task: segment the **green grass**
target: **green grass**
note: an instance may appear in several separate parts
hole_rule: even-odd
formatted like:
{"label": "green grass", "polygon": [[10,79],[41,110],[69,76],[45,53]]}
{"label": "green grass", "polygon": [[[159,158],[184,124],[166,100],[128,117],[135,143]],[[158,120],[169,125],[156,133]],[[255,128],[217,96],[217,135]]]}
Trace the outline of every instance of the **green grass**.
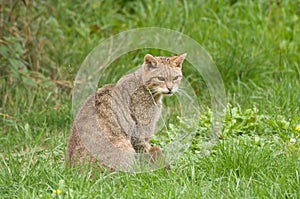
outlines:
{"label": "green grass", "polygon": [[1,174],[3,186],[1,188],[2,197],[32,198],[43,197],[51,197],[52,191],[58,189],[62,190],[61,196],[89,198],[99,197],[104,198],[110,197],[121,198],[143,197],[148,198],[188,198],[192,197],[217,198],[227,197],[242,198],[260,198],[264,197],[277,198],[297,198],[299,194],[299,154],[286,150],[282,145],[271,140],[264,140],[263,145],[259,145],[250,137],[241,137],[237,139],[228,139],[219,143],[211,150],[211,155],[207,156],[200,154],[186,153],[176,164],[172,165],[172,170],[167,174],[161,171],[150,173],[135,174],[125,173],[97,174],[91,181],[88,177],[89,167],[85,167],[86,173],[79,173],[75,170],[71,171],[64,167],[64,160],[62,155],[65,149],[63,144],[44,150],[33,148],[28,152],[7,155],[1,162],[2,169]]}
{"label": "green grass", "polygon": [[[300,39],[300,0],[283,0],[278,8],[274,2],[269,6],[267,1],[170,1],[105,1],[53,1],[31,1],[24,5],[22,1],[5,1],[1,3],[0,26],[0,166],[0,198],[54,198],[53,190],[61,189],[60,198],[244,198],[298,198],[300,194],[300,132],[294,129],[300,124],[299,108],[300,104]],[[90,166],[86,165],[83,169],[87,171],[80,174],[79,169],[72,170],[65,166],[65,154],[67,138],[73,117],[71,113],[71,96],[73,81],[82,62],[89,52],[99,43],[110,36],[129,29],[150,26],[169,28],[188,35],[200,43],[212,56],[222,76],[229,103],[221,135],[223,139],[219,140],[209,147],[205,147],[207,133],[210,128],[210,96],[202,77],[197,74],[187,62],[184,73],[198,96],[201,108],[198,124],[190,126],[196,133],[189,148],[171,166],[171,171],[166,175],[162,170],[149,173],[134,174],[117,172],[101,174],[96,172],[95,178],[89,179]],[[131,52],[117,60],[107,69],[99,85],[116,81],[129,70],[140,64],[145,53],[166,54],[170,53],[154,49]],[[164,146],[174,134],[171,128],[154,137],[153,143]],[[171,119],[175,128],[179,125],[175,119]],[[290,142],[290,138],[297,138],[295,143]]]}

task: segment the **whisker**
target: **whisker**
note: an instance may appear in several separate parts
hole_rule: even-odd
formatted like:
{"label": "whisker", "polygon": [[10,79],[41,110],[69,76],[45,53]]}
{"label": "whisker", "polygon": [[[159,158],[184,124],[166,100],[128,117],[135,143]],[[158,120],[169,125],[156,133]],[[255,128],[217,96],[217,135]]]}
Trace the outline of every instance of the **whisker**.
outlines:
{"label": "whisker", "polygon": [[182,97],[183,96],[191,100],[192,102],[194,100],[192,96],[188,94],[185,90],[178,89],[177,93],[179,97]]}
{"label": "whisker", "polygon": [[176,93],[182,94],[186,94],[186,92],[184,90],[180,89],[178,89]]}

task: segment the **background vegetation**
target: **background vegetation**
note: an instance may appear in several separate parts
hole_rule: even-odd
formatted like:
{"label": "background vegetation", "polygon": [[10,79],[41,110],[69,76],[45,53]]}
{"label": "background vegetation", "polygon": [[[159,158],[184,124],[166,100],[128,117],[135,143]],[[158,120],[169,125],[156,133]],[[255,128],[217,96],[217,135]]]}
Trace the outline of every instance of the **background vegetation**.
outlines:
{"label": "background vegetation", "polygon": [[[269,0],[263,1],[231,0],[187,1],[183,0],[169,1],[155,0],[151,1],[119,0],[111,1],[91,0],[81,1],[77,0],[53,1],[35,0],[2,0],[0,4],[0,124],[1,137],[0,142],[0,195],[4,198],[50,198],[54,196],[78,198],[110,197],[123,198],[187,198],[191,197],[204,198],[297,198],[300,194],[300,130],[296,130],[300,122],[299,110],[300,104],[300,18],[300,0]],[[209,95],[201,78],[193,73],[191,67],[186,67],[184,73],[194,88],[205,111],[201,114],[196,136],[192,145],[179,161],[173,164],[171,172],[167,175],[162,171],[140,174],[113,173],[109,174],[99,174],[97,178],[90,180],[87,173],[78,173],[64,166],[66,142],[73,116],[71,114],[71,92],[75,75],[86,55],[98,44],[107,37],[128,29],[153,26],[168,28],[184,33],[197,41],[211,54],[222,76],[230,104],[222,132],[223,139],[218,141],[209,151],[203,150],[203,134],[208,131],[210,122],[209,105]],[[114,63],[108,70],[108,76],[99,83],[114,82],[130,68],[134,67],[140,63],[146,51],[131,52]],[[153,140],[157,143],[164,144],[163,140]],[[86,170],[91,171],[87,165]]]}

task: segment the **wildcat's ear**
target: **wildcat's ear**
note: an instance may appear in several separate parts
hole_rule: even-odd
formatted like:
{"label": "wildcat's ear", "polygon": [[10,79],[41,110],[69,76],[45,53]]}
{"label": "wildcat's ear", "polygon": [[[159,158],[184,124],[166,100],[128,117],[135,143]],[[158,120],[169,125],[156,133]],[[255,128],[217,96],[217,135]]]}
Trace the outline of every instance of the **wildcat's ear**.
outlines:
{"label": "wildcat's ear", "polygon": [[157,61],[155,57],[150,54],[146,54],[144,58],[144,63],[145,67],[149,70],[157,67]]}
{"label": "wildcat's ear", "polygon": [[172,61],[175,63],[176,67],[182,68],[182,64],[185,59],[187,54],[185,52],[184,54],[176,56],[174,56],[172,57]]}

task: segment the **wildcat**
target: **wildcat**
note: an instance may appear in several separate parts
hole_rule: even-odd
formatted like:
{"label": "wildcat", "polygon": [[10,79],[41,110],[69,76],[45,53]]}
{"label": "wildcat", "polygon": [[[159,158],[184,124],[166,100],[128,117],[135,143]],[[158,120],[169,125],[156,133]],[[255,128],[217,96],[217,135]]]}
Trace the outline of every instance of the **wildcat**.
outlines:
{"label": "wildcat", "polygon": [[[118,169],[127,171],[132,170],[132,166],[138,157],[150,160],[149,162],[154,163],[158,156],[162,158],[161,150],[157,147],[151,147],[149,142],[154,133],[156,122],[160,119],[162,108],[162,96],[172,96],[178,89],[182,76],[182,64],[187,54],[169,57],[155,56],[148,54],[144,56],[144,64],[134,72],[124,76],[115,84],[111,84],[105,85],[87,99],[77,114],[72,126],[67,149],[67,159],[71,165],[80,164],[85,161],[90,162],[96,162],[112,170]],[[169,165],[165,164],[166,168]]]}

